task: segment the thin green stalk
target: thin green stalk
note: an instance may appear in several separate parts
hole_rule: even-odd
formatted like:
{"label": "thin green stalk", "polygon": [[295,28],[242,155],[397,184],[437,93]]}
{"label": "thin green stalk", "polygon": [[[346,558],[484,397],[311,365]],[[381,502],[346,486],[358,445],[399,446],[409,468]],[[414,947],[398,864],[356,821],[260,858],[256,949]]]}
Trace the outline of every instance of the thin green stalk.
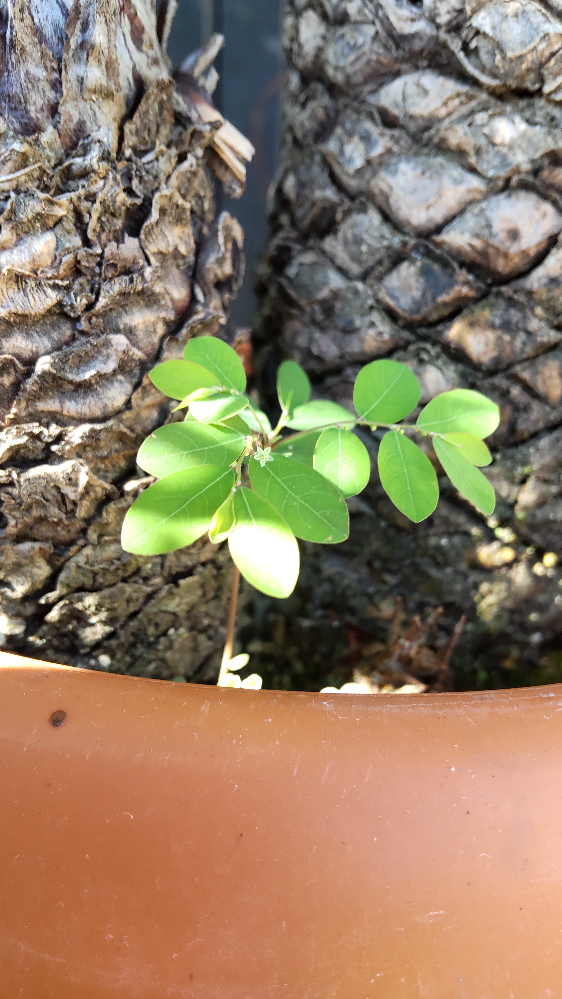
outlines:
{"label": "thin green stalk", "polygon": [[[253,408],[252,404],[248,401],[247,408],[251,411],[255,418],[258,424],[263,439],[267,442],[268,436],[258,415],[257,411]],[[242,393],[238,393],[236,394],[242,395]]]}
{"label": "thin green stalk", "polygon": [[285,427],[287,419],[290,414],[286,411],[284,409],[275,428],[271,432],[268,436],[268,440],[271,442],[275,440],[278,436],[281,430]]}

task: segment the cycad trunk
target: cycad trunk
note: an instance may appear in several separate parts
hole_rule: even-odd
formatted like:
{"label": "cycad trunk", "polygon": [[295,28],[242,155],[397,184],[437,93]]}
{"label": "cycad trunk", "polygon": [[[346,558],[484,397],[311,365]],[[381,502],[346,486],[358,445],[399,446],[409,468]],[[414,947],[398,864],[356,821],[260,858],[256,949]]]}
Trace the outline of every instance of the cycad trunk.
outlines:
{"label": "cycad trunk", "polygon": [[[119,537],[123,515],[142,483],[135,470],[136,449],[148,432],[168,417],[169,405],[146,377],[157,358],[180,356],[184,341],[193,334],[218,332],[241,275],[241,229],[226,212],[216,218],[209,162],[218,163],[221,144],[209,105],[188,75],[181,80],[186,102],[176,93],[163,50],[169,23],[157,29],[156,0],[0,0],[0,399],[5,426],[0,430],[2,539],[0,545],[2,647],[61,662],[159,676],[206,674],[213,651],[220,645],[229,572],[224,555],[208,544],[159,558],[141,558],[122,552]],[[196,76],[208,65],[203,57],[188,67]],[[239,161],[225,153],[235,170]]]}
{"label": "cycad trunk", "polygon": [[450,489],[430,522],[415,529],[394,512],[379,488],[362,495],[352,537],[344,552],[324,550],[305,570],[298,614],[312,621],[323,616],[372,632],[372,615],[388,615],[394,594],[405,596],[411,612],[431,603],[444,603],[450,620],[472,608],[472,618],[456,661],[480,665],[480,683],[511,682],[549,649],[561,646],[562,592],[555,556],[562,556],[562,170],[562,20],[559,2],[541,5],[533,0],[426,0],[422,6],[401,0],[286,0],[284,39],[289,65],[281,164],[271,200],[272,239],[263,272],[261,334],[306,366],[323,392],[345,402],[359,364],[386,355],[409,363],[423,384],[422,402],[456,385],[480,389],[502,404],[502,424],[493,441],[500,456],[490,474],[499,496],[497,516],[486,523]]}

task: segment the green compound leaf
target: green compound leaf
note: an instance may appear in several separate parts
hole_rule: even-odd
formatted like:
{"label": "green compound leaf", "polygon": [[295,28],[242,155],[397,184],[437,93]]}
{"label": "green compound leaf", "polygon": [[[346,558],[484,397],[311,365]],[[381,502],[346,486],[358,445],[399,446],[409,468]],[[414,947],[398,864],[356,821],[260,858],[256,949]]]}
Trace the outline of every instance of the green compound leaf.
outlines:
{"label": "green compound leaf", "polygon": [[347,498],[358,494],[365,488],[369,480],[371,468],[368,451],[356,435],[349,431],[336,428],[331,428],[322,433],[316,445],[314,456],[314,468],[327,479]]}
{"label": "green compound leaf", "polygon": [[311,431],[279,443],[275,448],[273,452],[274,455],[284,455],[312,468],[314,464],[314,453],[317,441],[321,435],[322,431]]}
{"label": "green compound leaf", "polygon": [[298,544],[292,531],[276,510],[262,496],[242,486],[234,495],[235,527],[229,538],[229,549],[234,562],[246,580],[257,589],[269,596],[285,599],[292,593],[298,578],[300,563]]}
{"label": "green compound leaf", "polygon": [[349,533],[349,515],[344,499],[335,487],[317,471],[274,452],[272,461],[261,467],[258,461],[251,460],[249,466],[250,480],[255,491],[274,506],[282,516],[296,536],[308,541],[327,544],[339,543],[347,538]]}
{"label": "green compound leaf", "polygon": [[354,424],[354,417],[350,412],[338,404],[327,400],[318,400],[301,405],[296,408],[287,424],[289,428],[297,430],[312,430],[320,427],[324,428],[331,424],[344,422],[351,428]]}
{"label": "green compound leaf", "polygon": [[137,462],[148,473],[160,478],[181,470],[198,466],[204,464],[229,465],[236,461],[244,449],[245,443],[244,437],[235,431],[212,426],[206,426],[195,421],[166,425],[156,430],[145,440],[138,453]]}
{"label": "green compound leaf", "polygon": [[456,432],[470,434],[482,439],[492,434],[501,421],[499,407],[492,401],[477,391],[462,389],[456,389],[438,395],[423,409],[418,418],[417,425],[424,430],[440,433],[451,433]]}
{"label": "green compound leaf", "polygon": [[481,467],[489,465],[493,459],[488,448],[484,442],[478,438],[470,434],[460,433],[445,434],[443,439],[453,445],[461,455],[474,465]]}
{"label": "green compound leaf", "polygon": [[202,336],[190,340],[184,350],[184,356],[186,360],[201,365],[219,379],[219,384],[238,392],[244,392],[246,385],[246,377],[242,363],[235,351],[224,342],[214,337]]}
{"label": "green compound leaf", "polygon": [[435,511],[439,497],[439,489],[436,473],[429,459],[410,439],[400,432],[392,431],[384,435],[379,448],[378,461],[379,474],[383,488],[398,510],[415,523],[419,523]]}
{"label": "green compound leaf", "polygon": [[435,451],[449,479],[459,492],[481,512],[489,516],[493,513],[496,500],[493,488],[482,472],[463,456],[454,445],[439,438],[434,438],[433,443]]}
{"label": "green compound leaf", "polygon": [[245,397],[241,396],[233,395],[229,393],[215,393],[206,399],[195,401],[190,404],[190,411],[197,421],[204,424],[218,423],[241,412],[247,408],[247,401]]}
{"label": "green compound leaf", "polygon": [[214,513],[227,497],[234,484],[234,474],[231,469],[212,465],[203,465],[194,468],[176,472],[154,483],[137,498],[129,510],[123,523],[121,543],[125,551],[148,555],[163,554],[190,545],[209,529]]}
{"label": "green compound leaf", "polygon": [[277,393],[282,410],[286,412],[292,412],[295,408],[307,403],[310,397],[311,387],[307,374],[297,363],[291,360],[287,360],[280,365],[277,375]]}
{"label": "green compound leaf", "polygon": [[219,544],[228,538],[235,526],[234,508],[233,503],[234,497],[232,491],[227,498],[216,511],[213,517],[209,531],[209,538],[212,543]]}
{"label": "green compound leaf", "polygon": [[354,392],[354,406],[361,419],[374,423],[398,423],[416,407],[420,396],[420,386],[414,374],[407,366],[391,360],[377,360],[368,364],[360,370],[355,383]]}
{"label": "green compound leaf", "polygon": [[169,360],[158,365],[149,373],[149,377],[153,384],[164,394],[173,399],[182,400],[199,389],[218,387],[221,383],[214,374],[198,364],[180,360]]}

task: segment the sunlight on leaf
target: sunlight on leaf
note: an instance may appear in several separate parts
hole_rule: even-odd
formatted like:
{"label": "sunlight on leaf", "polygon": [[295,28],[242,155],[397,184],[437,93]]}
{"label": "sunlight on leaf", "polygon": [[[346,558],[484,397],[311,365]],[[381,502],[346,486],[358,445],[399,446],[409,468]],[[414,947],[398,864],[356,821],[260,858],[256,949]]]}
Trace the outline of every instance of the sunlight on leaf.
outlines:
{"label": "sunlight on leaf", "polygon": [[139,496],[128,511],[123,524],[121,542],[125,551],[148,555],[161,554],[173,551],[191,544],[209,529],[214,513],[227,497],[234,483],[234,472],[228,468],[210,465],[202,465],[197,467],[176,472],[154,483]]}
{"label": "sunlight on leaf", "polygon": [[246,385],[246,377],[242,363],[235,351],[223,341],[214,337],[202,336],[191,339],[187,344],[184,350],[184,356],[186,360],[201,365],[219,379],[219,384],[238,392],[244,392]]}
{"label": "sunlight on leaf", "polygon": [[461,455],[474,465],[481,467],[489,465],[492,461],[492,456],[488,448],[484,442],[477,437],[471,434],[461,433],[453,433],[444,435],[443,439],[455,447]]}
{"label": "sunlight on leaf", "polygon": [[246,409],[247,401],[244,397],[225,393],[216,393],[208,398],[200,401],[190,403],[190,411],[196,420],[204,424],[218,423],[241,412]]}
{"label": "sunlight on leaf", "polygon": [[275,454],[274,461],[262,467],[253,460],[249,467],[251,483],[256,492],[275,507],[297,537],[318,543],[333,544],[345,540],[349,533],[349,516],[346,504],[340,492],[318,472],[285,456]]}
{"label": "sunlight on leaf", "polygon": [[376,360],[362,368],[357,377],[354,389],[354,406],[361,419],[374,423],[397,423],[414,410],[420,398],[420,386],[414,374],[406,365],[390,360]]}
{"label": "sunlight on leaf", "polygon": [[500,419],[499,407],[491,400],[478,392],[465,389],[455,389],[438,395],[427,404],[417,419],[417,425],[424,430],[440,433],[451,433],[456,432],[470,434],[482,439],[493,433],[499,425]]}
{"label": "sunlight on leaf", "polygon": [[261,690],[262,688],[263,681],[261,676],[257,674],[252,674],[246,678],[242,681],[241,686],[244,689]]}
{"label": "sunlight on leaf", "polygon": [[146,472],[159,478],[180,470],[204,464],[229,465],[236,461],[244,449],[245,441],[241,434],[234,431],[213,426],[206,426],[194,421],[166,425],[156,430],[145,440],[138,453],[137,462]]}
{"label": "sunlight on leaf", "polygon": [[274,454],[291,457],[295,460],[312,468],[314,461],[314,453],[317,441],[321,435],[322,431],[313,431],[281,441],[274,448]]}
{"label": "sunlight on leaf", "polygon": [[314,468],[337,488],[346,499],[357,494],[365,488],[370,478],[371,466],[368,451],[356,435],[349,431],[336,428],[332,428],[323,432],[316,445],[314,456]]}
{"label": "sunlight on leaf", "polygon": [[221,385],[215,374],[207,370],[198,364],[180,360],[169,360],[158,365],[149,373],[149,377],[155,387],[172,399],[182,400],[199,389],[215,388]]}
{"label": "sunlight on leaf", "polygon": [[236,656],[228,662],[228,671],[234,672],[242,669],[249,663],[250,657],[248,653],[244,653]]}
{"label": "sunlight on leaf", "polygon": [[248,424],[245,420],[246,415],[249,414],[247,410],[244,411],[244,417],[237,415],[220,421],[219,425],[231,429],[236,430],[245,436],[249,435],[250,429]]}
{"label": "sunlight on leaf", "polygon": [[209,538],[212,543],[219,544],[227,539],[230,535],[235,525],[233,498],[232,491],[227,498],[216,511],[212,520],[209,531]]}
{"label": "sunlight on leaf", "polygon": [[220,678],[217,682],[217,686],[221,687],[230,688],[242,688],[242,683],[241,678],[237,675],[231,673],[227,673],[226,675]]}
{"label": "sunlight on leaf", "polygon": [[262,428],[266,435],[271,432],[271,424],[266,414],[261,410],[252,402],[252,408],[254,412],[249,408],[245,410],[243,418],[244,420],[250,428],[258,433],[262,433]]}
{"label": "sunlight on leaf", "polygon": [[245,487],[241,487],[235,492],[234,503],[236,525],[228,541],[230,552],[234,562],[246,580],[257,589],[269,596],[286,599],[293,591],[299,574],[300,562],[298,544],[294,535],[285,521],[265,499]]}
{"label": "sunlight on leaf", "polygon": [[419,523],[435,511],[439,497],[439,490],[436,472],[427,456],[408,438],[400,432],[392,431],[385,434],[380,444],[378,458],[379,474],[383,488],[398,510],[415,523]]}
{"label": "sunlight on leaf", "polygon": [[297,430],[312,430],[320,427],[324,428],[331,424],[343,422],[351,428],[355,421],[351,413],[338,404],[328,400],[318,400],[307,403],[296,408],[287,424],[289,428]]}
{"label": "sunlight on leaf", "polygon": [[291,412],[296,408],[308,402],[311,390],[309,379],[305,371],[295,362],[291,360],[286,360],[280,366],[277,373],[277,391],[280,405],[284,411]]}
{"label": "sunlight on leaf", "polygon": [[480,470],[464,457],[453,444],[435,437],[433,441],[435,451],[445,472],[452,483],[463,496],[485,515],[489,516],[494,512],[496,500],[493,487]]}

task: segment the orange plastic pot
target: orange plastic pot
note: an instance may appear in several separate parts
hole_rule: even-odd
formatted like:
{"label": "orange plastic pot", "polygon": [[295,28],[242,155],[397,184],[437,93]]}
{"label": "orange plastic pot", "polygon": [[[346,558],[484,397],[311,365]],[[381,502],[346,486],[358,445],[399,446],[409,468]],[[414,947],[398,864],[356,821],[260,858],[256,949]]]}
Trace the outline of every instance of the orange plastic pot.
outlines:
{"label": "orange plastic pot", "polygon": [[554,999],[562,995],[562,687],[484,693],[380,697],[258,692],[179,685],[69,669],[3,655],[0,669],[1,879],[0,999],[393,999]]}

